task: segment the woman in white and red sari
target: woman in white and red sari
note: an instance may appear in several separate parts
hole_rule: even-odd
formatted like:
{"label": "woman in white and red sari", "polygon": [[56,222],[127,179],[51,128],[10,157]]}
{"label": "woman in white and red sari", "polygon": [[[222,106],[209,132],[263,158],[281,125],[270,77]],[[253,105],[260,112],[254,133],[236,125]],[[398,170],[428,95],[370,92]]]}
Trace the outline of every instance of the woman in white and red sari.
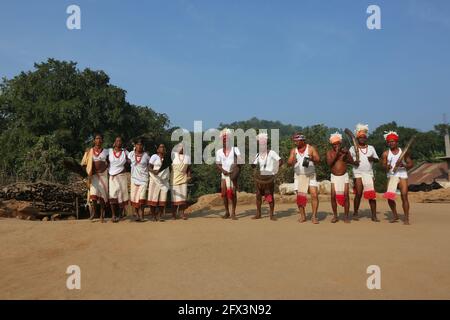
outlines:
{"label": "woman in white and red sari", "polygon": [[149,177],[149,173],[148,168],[150,157],[144,150],[143,141],[139,139],[135,142],[135,146],[134,150],[130,152],[128,156],[131,162],[131,193],[130,198],[131,206],[135,209],[136,222],[144,222],[144,206],[146,202],[147,198],[147,188]]}
{"label": "woman in white and red sari", "polygon": [[104,223],[105,207],[108,202],[108,151],[102,148],[103,140],[103,136],[97,133],[94,137],[94,147],[89,149],[86,151],[82,161],[82,166],[90,167],[90,162],[92,162],[90,177],[89,200],[92,205],[92,209],[90,219],[92,220],[98,212],[100,207],[100,221]]}
{"label": "woman in white and red sari", "polygon": [[120,217],[129,201],[128,190],[128,177],[125,165],[131,161],[128,158],[128,151],[122,147],[122,137],[116,137],[113,147],[109,149],[109,153],[108,157],[109,161],[109,201],[112,213],[112,222],[118,222]]}

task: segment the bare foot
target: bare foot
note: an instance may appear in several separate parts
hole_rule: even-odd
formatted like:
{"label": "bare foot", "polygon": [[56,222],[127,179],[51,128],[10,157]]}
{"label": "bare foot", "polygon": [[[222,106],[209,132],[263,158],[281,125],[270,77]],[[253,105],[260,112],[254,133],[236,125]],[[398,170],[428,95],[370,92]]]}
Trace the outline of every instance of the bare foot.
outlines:
{"label": "bare foot", "polygon": [[233,214],[231,217],[232,220],[238,220],[238,217],[237,219],[236,215]]}
{"label": "bare foot", "polygon": [[410,225],[410,223],[408,219],[404,220],[404,223],[402,224],[406,225]]}
{"label": "bare foot", "polygon": [[359,217],[357,213],[355,213],[352,218],[354,219],[352,220],[359,221]]}
{"label": "bare foot", "polygon": [[315,224],[319,224],[319,222],[317,218],[313,217],[312,219],[312,223]]}
{"label": "bare foot", "polygon": [[277,218],[276,217],[272,215],[271,217],[270,215],[270,220],[273,221],[277,221]]}
{"label": "bare foot", "polygon": [[306,222],[306,218],[305,217],[301,217],[298,221],[298,222],[302,223]]}
{"label": "bare foot", "polygon": [[350,219],[347,217],[344,218],[344,223],[349,224],[350,223]]}
{"label": "bare foot", "polygon": [[371,220],[374,222],[380,222],[380,221],[376,216],[372,216]]}
{"label": "bare foot", "polygon": [[398,217],[394,217],[388,222],[391,223],[396,223],[400,220],[399,219]]}
{"label": "bare foot", "polygon": [[227,213],[221,217],[224,219],[227,219],[231,216],[229,215],[231,214]]}
{"label": "bare foot", "polygon": [[334,216],[331,221],[331,223],[337,223],[339,221],[338,217]]}
{"label": "bare foot", "polygon": [[261,215],[257,215],[259,214],[256,215],[251,218],[256,220],[257,219],[261,219]]}

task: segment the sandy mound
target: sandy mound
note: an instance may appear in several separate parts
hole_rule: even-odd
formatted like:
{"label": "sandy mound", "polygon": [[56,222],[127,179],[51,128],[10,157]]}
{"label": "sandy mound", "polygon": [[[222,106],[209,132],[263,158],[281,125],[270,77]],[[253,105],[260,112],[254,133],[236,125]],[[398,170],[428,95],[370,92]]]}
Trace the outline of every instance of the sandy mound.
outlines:
{"label": "sandy mound", "polygon": [[439,189],[428,192],[424,192],[422,191],[420,192],[410,193],[411,197],[412,200],[416,202],[423,203],[450,203],[450,188],[446,188],[448,189]]}

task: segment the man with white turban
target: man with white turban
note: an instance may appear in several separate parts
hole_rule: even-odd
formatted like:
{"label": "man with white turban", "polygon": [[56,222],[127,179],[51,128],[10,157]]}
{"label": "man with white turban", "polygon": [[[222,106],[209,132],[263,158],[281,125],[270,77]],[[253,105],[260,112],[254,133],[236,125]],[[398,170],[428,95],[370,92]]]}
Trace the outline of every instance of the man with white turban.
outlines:
{"label": "man with white turban", "polygon": [[240,159],[240,152],[238,148],[233,146],[234,142],[233,135],[231,129],[226,128],[221,131],[220,136],[222,139],[223,148],[219,149],[216,153],[216,164],[218,169],[221,174],[221,195],[223,199],[225,210],[224,219],[230,218],[229,202],[231,202],[231,220],[237,220],[236,213],[237,196],[236,192],[238,175],[240,168],[238,164]]}
{"label": "man with white turban", "polygon": [[[355,135],[358,142],[358,149],[357,151],[353,145],[349,150],[350,153],[355,163],[353,167],[354,183],[355,187],[354,210],[353,218],[358,221],[358,213],[362,197],[368,200],[371,210],[372,217],[370,218],[375,222],[380,222],[376,215],[376,193],[374,187],[374,173],[372,168],[373,164],[379,161],[379,158],[374,147],[367,144],[367,141],[369,128],[367,124],[356,124]],[[359,157],[359,162],[355,160]]]}
{"label": "man with white turban", "polygon": [[268,137],[267,133],[260,133],[257,137],[259,147],[259,151],[253,163],[253,167],[259,166],[259,174],[255,174],[256,200],[257,211],[253,219],[261,219],[261,214],[262,196],[269,205],[270,209],[269,218],[275,222],[274,209],[275,204],[274,193],[274,179],[277,172],[282,163],[280,156],[275,151],[268,149]]}
{"label": "man with white turban", "polygon": [[349,177],[347,171],[347,163],[353,163],[353,161],[348,150],[342,147],[342,135],[337,132],[330,136],[329,140],[332,145],[332,149],[327,152],[327,163],[331,169],[331,203],[334,217],[331,222],[335,224],[338,220],[337,209],[337,204],[343,206],[345,215],[344,220],[345,223],[350,223],[349,216]]}

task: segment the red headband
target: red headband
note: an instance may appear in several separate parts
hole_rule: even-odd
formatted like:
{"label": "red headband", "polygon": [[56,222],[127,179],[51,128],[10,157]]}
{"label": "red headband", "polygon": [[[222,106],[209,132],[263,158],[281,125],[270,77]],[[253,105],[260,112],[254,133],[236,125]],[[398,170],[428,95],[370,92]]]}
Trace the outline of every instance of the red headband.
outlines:
{"label": "red headband", "polygon": [[399,138],[398,135],[397,135],[393,133],[392,133],[388,135],[387,134],[386,141],[395,140],[393,141],[398,141]]}

